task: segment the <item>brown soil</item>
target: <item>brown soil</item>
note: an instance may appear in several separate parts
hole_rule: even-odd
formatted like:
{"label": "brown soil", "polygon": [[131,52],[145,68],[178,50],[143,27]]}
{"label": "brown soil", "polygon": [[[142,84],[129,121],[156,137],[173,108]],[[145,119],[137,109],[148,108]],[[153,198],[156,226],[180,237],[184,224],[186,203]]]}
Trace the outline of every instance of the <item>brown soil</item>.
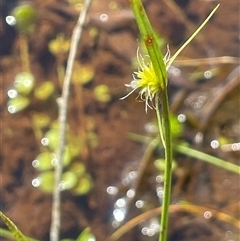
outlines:
{"label": "brown soil", "polygon": [[[129,139],[128,132],[146,135],[145,124],[154,118],[154,112],[150,110],[146,115],[143,103],[135,101],[136,94],[122,101],[118,99],[126,94],[125,84],[130,82],[133,69],[130,61],[136,56],[138,32],[128,1],[123,0],[113,1],[93,1],[77,57],[78,61],[94,68],[95,76],[91,83],[83,87],[82,103],[78,103],[79,93],[72,85],[69,106],[69,123],[71,130],[79,134],[86,125],[86,118],[92,117],[96,125],[94,129],[99,139],[97,148],[87,148],[82,158],[95,185],[87,196],[76,197],[65,190],[62,200],[62,219],[61,238],[76,238],[85,227],[90,226],[98,241],[104,241],[114,230],[111,225],[113,208],[116,199],[125,195],[126,188],[122,184],[123,169],[140,162],[146,146]],[[4,19],[11,9],[3,8],[1,15],[0,35],[1,41],[1,60],[0,64],[1,82],[1,115],[0,208],[20,229],[25,235],[44,241],[49,240],[49,231],[51,220],[51,196],[32,186],[31,182],[38,174],[31,164],[40,151],[40,145],[34,134],[30,114],[35,111],[43,111],[49,114],[53,120],[57,118],[57,105],[48,103],[44,106],[34,101],[28,109],[13,115],[8,112],[6,105],[8,100],[7,91],[12,87],[15,75],[23,70],[19,53],[19,38],[17,33],[4,23]],[[224,152],[220,148],[213,150],[208,143],[224,135],[233,143],[239,141],[239,80],[234,89],[225,95],[222,101],[217,104],[214,101],[216,87],[222,86],[223,93],[231,79],[229,75],[238,63],[218,64],[209,61],[209,65],[196,68],[180,67],[186,80],[180,84],[177,78],[170,80],[170,97],[173,111],[177,114],[185,113],[189,119],[185,124],[184,138],[196,148],[239,165],[239,151]],[[194,204],[226,213],[239,220],[239,175],[182,155],[176,155],[175,159],[178,164],[177,172],[174,174],[172,204],[183,200]],[[48,51],[48,42],[61,32],[69,39],[79,13],[64,0],[32,0],[40,16],[36,29],[29,39],[31,69],[38,84],[46,80],[52,80],[56,87],[56,97],[61,95],[56,69],[57,65],[55,57]],[[239,57],[239,2],[235,0],[222,0],[220,8],[198,37],[181,53],[181,59],[186,58],[190,59],[225,56]],[[205,18],[217,2],[213,1],[198,1],[177,0],[172,3],[182,11],[182,17],[164,0],[144,1],[154,27],[165,39],[173,53]],[[212,240],[239,240],[239,230],[227,219],[220,220],[215,216],[208,220],[203,215],[186,212],[173,212],[170,216],[169,241]],[[137,197],[147,197],[152,207],[158,207],[154,187],[151,187],[156,171],[149,170],[141,183]],[[110,87],[112,99],[109,103],[103,104],[96,101],[91,91],[99,84],[104,84]],[[216,67],[218,71],[215,77],[210,80],[200,79],[195,85],[187,79],[191,72],[197,70],[203,72],[212,67]],[[194,138],[201,129],[196,123],[204,117],[214,103],[217,105],[203,129],[204,142],[198,145],[194,142]],[[157,240],[156,236],[150,238],[141,234],[141,226],[137,227],[129,231],[121,240]],[[187,104],[190,98],[193,103],[203,92],[208,98],[206,106],[196,111]],[[117,196],[113,198],[106,193],[107,186],[117,186],[120,190]],[[109,14],[109,20],[103,23],[98,19],[101,13]],[[140,213],[132,206],[128,215],[128,219]],[[177,104],[177,95],[186,91],[184,101]],[[93,26],[99,31],[97,37],[93,37],[89,32]],[[117,10],[111,9],[115,3]],[[9,7],[8,1],[2,1]]]}

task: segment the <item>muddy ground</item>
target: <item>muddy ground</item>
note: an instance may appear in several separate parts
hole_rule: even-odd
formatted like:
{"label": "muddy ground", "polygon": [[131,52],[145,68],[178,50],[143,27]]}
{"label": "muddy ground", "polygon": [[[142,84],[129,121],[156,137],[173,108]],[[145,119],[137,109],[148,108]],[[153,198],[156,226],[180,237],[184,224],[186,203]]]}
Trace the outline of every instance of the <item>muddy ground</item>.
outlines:
{"label": "muddy ground", "polygon": [[[100,1],[94,0],[92,5],[77,56],[77,62],[90,66],[94,71],[94,76],[91,82],[79,89],[72,84],[69,105],[69,128],[78,135],[86,133],[88,120],[93,120],[93,130],[99,140],[94,148],[88,142],[79,158],[84,163],[93,183],[93,187],[87,195],[77,196],[68,191],[63,191],[62,204],[62,219],[61,238],[76,238],[85,227],[90,226],[98,241],[103,241],[115,230],[112,226],[114,203],[118,198],[126,196],[129,186],[124,186],[122,182],[132,170],[136,171],[147,145],[130,138],[128,133],[150,136],[149,132],[145,125],[155,118],[154,111],[150,110],[145,114],[144,103],[135,100],[137,93],[124,100],[118,100],[129,91],[123,85],[130,82],[133,70],[132,60],[136,55],[139,38],[138,31],[127,0],[112,1]],[[7,91],[12,88],[15,76],[23,70],[20,54],[20,38],[16,30],[5,23],[5,17],[9,14],[18,1],[2,1],[0,36],[1,40],[1,60],[0,64],[1,82],[1,109],[0,210],[13,220],[25,235],[44,241],[49,240],[49,231],[51,220],[51,206],[52,196],[32,186],[32,181],[38,174],[31,163],[40,152],[41,144],[34,131],[31,116],[32,112],[43,112],[48,114],[52,120],[57,118],[57,105],[54,100],[62,93],[57,73],[58,61],[49,51],[47,44],[61,32],[69,40],[79,12],[65,0],[35,0],[31,3],[37,10],[39,17],[35,30],[29,37],[30,68],[38,84],[47,80],[52,81],[55,86],[55,99],[43,104],[33,100],[28,108],[15,114],[10,114],[7,109],[8,96]],[[218,147],[214,149],[210,146],[211,141],[225,138],[228,143],[239,143],[240,130],[239,123],[239,69],[234,69],[240,64],[237,58],[226,59],[221,62],[213,58],[225,56],[239,58],[239,2],[235,0],[222,0],[220,8],[198,37],[181,54],[176,65],[182,72],[181,76],[170,78],[170,96],[172,112],[176,115],[185,114],[184,131],[181,140],[189,143],[192,147],[239,165],[239,150],[225,149]],[[176,153],[174,158],[177,164],[173,180],[172,205],[183,200],[207,210],[211,209],[228,214],[231,219],[221,218],[215,214],[210,218],[202,212],[195,213],[190,211],[172,212],[170,216],[169,241],[191,241],[240,240],[239,230],[232,219],[239,219],[239,176],[234,173],[192,158]],[[181,0],[171,1],[143,1],[155,29],[163,37],[173,53],[205,18],[218,1],[195,1]],[[136,195],[136,200],[146,200],[148,210],[158,206],[155,187],[156,170],[149,164]],[[127,233],[120,240],[136,241],[141,240],[157,240],[157,236],[149,237],[141,233],[141,229],[148,224],[141,224]],[[101,83],[110,87],[111,101],[102,104],[94,98],[93,89]],[[207,58],[209,63],[198,62],[197,66],[190,66],[192,61],[184,66],[181,60]],[[145,211],[136,209],[133,202],[125,219],[129,219]],[[116,186],[120,192],[114,196],[110,196],[106,191],[109,186]],[[202,73],[214,67],[213,78],[206,79]],[[108,21],[101,21],[100,17],[103,13],[108,15]],[[63,54],[62,63],[66,65],[67,54]]]}

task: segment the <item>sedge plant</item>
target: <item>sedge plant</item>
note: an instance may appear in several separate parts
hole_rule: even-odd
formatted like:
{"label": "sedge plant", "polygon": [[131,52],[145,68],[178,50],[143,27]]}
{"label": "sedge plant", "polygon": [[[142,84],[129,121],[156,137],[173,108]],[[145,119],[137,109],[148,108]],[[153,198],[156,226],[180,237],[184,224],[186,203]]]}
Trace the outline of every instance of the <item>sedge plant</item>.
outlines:
{"label": "sedge plant", "polygon": [[148,54],[150,58],[150,62],[146,64],[143,57],[138,52],[137,55],[139,66],[138,72],[134,72],[133,79],[130,83],[125,85],[132,89],[129,94],[122,98],[121,99],[125,98],[135,91],[139,90],[139,98],[145,102],[145,111],[147,112],[148,108],[154,109],[156,113],[160,138],[165,151],[165,162],[164,185],[164,193],[162,205],[162,210],[160,224],[160,228],[159,241],[166,241],[167,237],[169,213],[169,209],[171,194],[172,164],[173,160],[172,155],[172,141],[170,119],[168,95],[168,89],[167,91],[168,83],[167,70],[178,55],[190,42],[206,24],[219,6],[218,4],[206,19],[192,35],[174,55],[170,58],[170,52],[168,47],[167,53],[164,58],[159,48],[158,40],[157,36],[152,27],[141,0],[130,0],[130,4],[134,13],[141,37],[145,44]]}

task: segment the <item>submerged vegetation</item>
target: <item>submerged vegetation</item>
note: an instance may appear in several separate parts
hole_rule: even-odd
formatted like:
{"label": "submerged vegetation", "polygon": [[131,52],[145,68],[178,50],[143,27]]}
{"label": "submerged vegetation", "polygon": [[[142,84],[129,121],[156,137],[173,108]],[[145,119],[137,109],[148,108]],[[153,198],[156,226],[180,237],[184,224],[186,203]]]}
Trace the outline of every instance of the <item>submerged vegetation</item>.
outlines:
{"label": "submerged vegetation", "polygon": [[[218,4],[206,19],[182,46],[171,56],[170,50],[171,46],[166,45],[167,53],[163,58],[162,50],[166,41],[154,31],[143,6],[141,0],[131,0],[130,2],[140,33],[140,40],[136,55],[137,65],[130,82],[124,85],[131,90],[125,95],[117,88],[113,89],[111,83],[94,83],[94,78],[99,74],[88,61],[77,57],[78,42],[81,41],[83,28],[92,0],[86,0],[83,5],[82,1],[70,2],[71,6],[81,11],[71,39],[62,33],[57,33],[47,44],[48,50],[54,58],[57,81],[47,79],[40,82],[32,69],[29,45],[30,38],[36,29],[36,24],[40,17],[37,11],[32,5],[23,4],[13,9],[9,24],[17,29],[18,35],[21,65],[21,69],[15,76],[13,84],[8,91],[7,109],[10,114],[15,115],[22,114],[30,120],[32,129],[38,148],[38,154],[32,161],[32,165],[37,173],[32,181],[32,186],[37,187],[44,193],[53,195],[51,228],[49,232],[51,241],[67,240],[86,241],[92,241],[97,240],[96,230],[84,226],[76,239],[62,239],[60,234],[61,222],[61,204],[63,191],[75,198],[87,198],[96,183],[96,176],[92,172],[98,165],[91,169],[87,161],[92,159],[91,153],[97,150],[102,141],[99,137],[96,126],[99,119],[91,116],[91,108],[86,109],[85,104],[90,101],[85,96],[90,98],[97,111],[103,112],[118,101],[125,105],[132,105],[128,100],[133,93],[143,103],[146,116],[152,114],[148,112],[155,112],[156,116],[153,121],[146,124],[146,135],[135,133],[128,133],[128,138],[133,142],[140,143],[145,147],[139,162],[129,163],[122,173],[122,187],[108,186],[107,193],[116,199],[112,209],[112,227],[117,230],[112,231],[107,240],[116,241],[139,224],[142,234],[148,237],[158,237],[159,241],[173,240],[174,234],[169,238],[169,220],[170,214],[186,213],[191,215],[202,216],[207,220],[214,219],[238,229],[240,224],[239,218],[224,211],[182,200],[172,201],[172,191],[180,192],[181,187],[185,187],[189,177],[183,178],[185,170],[179,165],[182,155],[191,161],[188,166],[196,159],[238,176],[240,172],[239,165],[224,159],[226,155],[222,157],[212,155],[193,145],[194,141],[199,147],[203,142],[203,134],[207,127],[210,117],[229,94],[234,93],[234,89],[239,85],[239,75],[235,69],[225,78],[229,81],[224,86],[220,85],[219,90],[227,89],[223,94],[216,93],[216,100],[207,110],[207,114],[199,119],[189,111],[182,113],[176,111],[184,101],[197,111],[207,102],[203,95],[198,95],[195,103],[188,94],[196,87],[195,79],[201,79],[199,71],[194,71],[189,75],[191,80],[181,93],[183,97],[177,98],[173,100],[169,91],[169,80],[173,76],[177,78],[182,78],[180,69],[171,65],[176,61],[176,65],[182,65],[189,60],[176,60],[179,54],[199,33],[215,12],[219,6]],[[26,237],[18,227],[1,211],[0,216],[10,231],[0,228],[0,236],[19,241],[38,241],[33,238]],[[215,150],[221,147],[221,150],[239,151],[239,141],[236,137],[222,134],[210,142],[211,149]],[[195,135],[196,140],[189,140],[186,125],[199,132]],[[150,200],[142,188],[147,184],[154,193],[154,199]],[[230,57],[214,59],[223,63],[236,63],[236,59]],[[92,44],[99,38],[97,30],[92,26],[88,33],[94,32]],[[218,75],[218,69],[214,68],[208,73],[204,73],[206,79],[211,78],[214,73]],[[204,65],[208,59],[201,59],[194,65]],[[129,114],[125,111],[117,110],[124,119]],[[232,232],[231,240],[238,240],[237,234]],[[107,149],[102,152],[107,156],[111,151]],[[70,98],[74,99],[75,107],[71,106]],[[118,9],[118,5],[112,3],[111,8]],[[103,16],[101,22],[107,22],[107,16]],[[91,204],[93,209],[98,200],[94,200]],[[112,75],[117,74],[113,67]],[[240,132],[235,124],[236,133]],[[194,60],[185,64],[194,64]],[[74,120],[78,124],[73,128]],[[135,217],[130,215],[133,209]],[[108,128],[114,128],[114,124]],[[179,180],[177,185],[175,178]],[[118,70],[119,75],[123,74]],[[113,160],[111,165],[115,164]]]}

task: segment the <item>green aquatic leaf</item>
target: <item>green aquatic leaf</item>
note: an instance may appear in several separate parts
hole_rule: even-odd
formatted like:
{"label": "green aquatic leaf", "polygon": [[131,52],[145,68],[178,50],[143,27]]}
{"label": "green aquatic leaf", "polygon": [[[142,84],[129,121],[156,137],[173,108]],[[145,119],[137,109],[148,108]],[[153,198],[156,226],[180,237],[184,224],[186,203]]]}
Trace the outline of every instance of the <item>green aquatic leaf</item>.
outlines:
{"label": "green aquatic leaf", "polygon": [[36,22],[38,18],[38,15],[36,9],[32,6],[28,4],[24,4],[14,8],[12,14],[16,20],[16,26],[19,31],[24,33],[27,34],[31,33],[34,30]]}
{"label": "green aquatic leaf", "polygon": [[62,190],[67,190],[71,189],[76,186],[77,182],[78,182],[78,178],[77,174],[71,171],[67,171],[62,174]]}
{"label": "green aquatic leaf", "polygon": [[54,155],[52,153],[48,152],[43,152],[39,154],[32,163],[33,167],[37,169],[39,171],[45,171],[51,169],[53,169],[52,161],[54,157]]}
{"label": "green aquatic leaf", "polygon": [[98,86],[94,88],[94,96],[97,101],[105,103],[109,102],[111,100],[111,96],[109,87],[106,85],[98,85]]}
{"label": "green aquatic leaf", "polygon": [[92,66],[88,65],[84,65],[80,64],[77,62],[75,62],[72,76],[72,83],[75,84],[81,84],[83,85],[88,83],[91,82],[94,77],[95,74],[94,69]]}
{"label": "green aquatic leaf", "polygon": [[73,188],[72,191],[75,195],[83,195],[87,194],[91,190],[93,185],[92,180],[90,176],[86,174],[87,175],[82,176],[78,179],[78,183],[77,183],[76,187]]}
{"label": "green aquatic leaf", "polygon": [[51,151],[56,151],[58,147],[59,143],[59,129],[57,128],[53,128],[49,130],[44,136],[44,138],[46,138],[48,144],[47,145]]}
{"label": "green aquatic leaf", "polygon": [[53,83],[54,82],[48,81],[46,81],[42,83],[36,88],[35,87],[34,95],[36,98],[42,101],[47,100],[54,92],[55,87]]}
{"label": "green aquatic leaf", "polygon": [[11,99],[7,102],[7,105],[9,113],[13,114],[18,112],[28,107],[30,103],[30,100],[26,97],[20,96],[15,97],[17,98]]}
{"label": "green aquatic leaf", "polygon": [[36,112],[32,113],[32,122],[34,126],[38,129],[41,129],[47,127],[50,123],[51,119],[49,115],[45,113],[39,113]]}
{"label": "green aquatic leaf", "polygon": [[21,72],[16,75],[14,81],[14,86],[18,93],[22,94],[27,95],[31,92],[34,86],[35,82],[34,76],[31,73],[27,72]]}
{"label": "green aquatic leaf", "polygon": [[54,188],[54,171],[44,171],[46,172],[41,172],[37,178],[40,182],[39,188],[43,191],[48,193],[52,193],[52,192]]}
{"label": "green aquatic leaf", "polygon": [[77,174],[79,176],[83,175],[86,171],[85,165],[81,162],[74,162],[70,165],[69,170],[69,171],[73,172]]}

